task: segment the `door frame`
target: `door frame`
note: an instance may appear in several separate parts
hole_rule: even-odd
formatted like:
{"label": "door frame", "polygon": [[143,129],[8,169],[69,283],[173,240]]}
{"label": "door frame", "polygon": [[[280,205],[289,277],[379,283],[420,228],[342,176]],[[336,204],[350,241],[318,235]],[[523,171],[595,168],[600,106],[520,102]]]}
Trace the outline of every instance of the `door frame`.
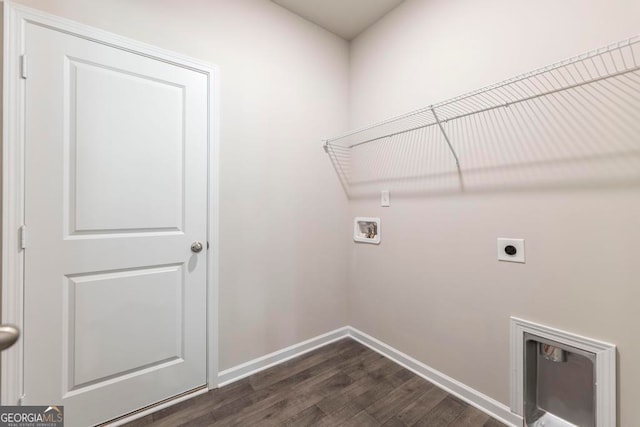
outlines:
{"label": "door frame", "polygon": [[[211,389],[217,387],[218,355],[219,209],[219,73],[217,66],[173,52],[11,2],[5,1],[2,8],[3,20],[3,76],[2,95],[3,100],[2,159],[2,239],[1,315],[2,322],[14,324],[23,330],[24,322],[24,250],[20,249],[22,238],[20,227],[24,225],[24,191],[25,81],[22,75],[29,72],[22,62],[25,45],[25,27],[27,23],[33,23],[95,42],[205,74],[208,82],[208,190],[207,238],[210,245],[207,255],[207,387]],[[21,339],[13,347],[1,353],[0,366],[0,401],[2,405],[20,405],[23,394],[23,343]]]}

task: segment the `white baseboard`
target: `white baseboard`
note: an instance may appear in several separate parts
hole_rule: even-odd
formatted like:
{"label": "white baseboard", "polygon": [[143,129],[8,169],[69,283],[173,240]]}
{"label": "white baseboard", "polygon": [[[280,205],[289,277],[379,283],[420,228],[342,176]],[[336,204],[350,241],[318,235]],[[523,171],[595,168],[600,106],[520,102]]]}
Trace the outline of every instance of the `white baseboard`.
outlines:
{"label": "white baseboard", "polygon": [[523,419],[519,415],[512,413],[509,407],[446,375],[384,343],[352,327],[348,327],[350,337],[438,386],[444,390],[466,402],[496,419],[510,426],[519,427],[523,426]]}
{"label": "white baseboard", "polygon": [[219,372],[217,381],[218,387],[222,387],[246,377],[284,362],[348,336],[349,336],[349,327],[344,327],[310,339],[283,349],[252,360],[242,364],[223,371]]}
{"label": "white baseboard", "polygon": [[289,360],[343,338],[349,337],[357,341],[433,383],[439,387],[509,426],[518,427],[523,425],[522,417],[512,412],[508,406],[501,403],[436,370],[369,335],[350,326],[341,328],[280,350],[220,372],[218,376],[218,386],[222,387],[236,381]]}
{"label": "white baseboard", "polygon": [[[509,407],[424,364],[375,338],[353,327],[346,326],[258,358],[229,369],[222,371],[218,374],[218,387],[222,387],[246,377],[344,338],[348,336],[436,385],[444,390],[504,423],[513,427],[519,427],[523,425],[522,417],[510,411]],[[207,392],[206,388],[136,413],[107,424],[110,427],[115,427],[136,419],[179,402]]]}

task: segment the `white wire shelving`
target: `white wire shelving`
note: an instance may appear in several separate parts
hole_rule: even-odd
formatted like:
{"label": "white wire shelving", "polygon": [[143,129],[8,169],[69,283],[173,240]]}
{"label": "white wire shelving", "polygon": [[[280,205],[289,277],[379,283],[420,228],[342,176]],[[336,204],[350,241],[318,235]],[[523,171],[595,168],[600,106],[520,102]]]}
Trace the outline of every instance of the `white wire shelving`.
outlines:
{"label": "white wire shelving", "polygon": [[[513,140],[524,140],[534,134],[537,142],[553,139],[556,144],[572,145],[563,141],[579,137],[584,142],[595,133],[607,134],[606,126],[617,127],[619,132],[624,132],[624,139],[640,141],[640,127],[635,127],[640,118],[640,35],[568,59],[409,113],[380,122],[324,141],[324,146],[346,191],[350,195],[354,187],[363,183],[388,180],[390,173],[380,173],[386,169],[380,162],[390,161],[391,151],[398,150],[404,140],[414,145],[431,141],[441,146],[451,158],[449,165],[461,180],[468,165],[474,165],[474,160],[464,157],[460,151],[479,156],[481,148],[464,147],[465,143],[458,140],[465,135],[479,144],[485,139],[509,139],[511,149],[516,149]],[[417,152],[404,154],[404,160],[394,159],[398,170],[418,170],[407,163],[404,168],[397,165],[411,160]],[[612,113],[619,116],[606,124],[602,118]],[[520,158],[521,162],[541,160],[534,155],[532,159]],[[375,144],[388,144],[386,148],[372,149]],[[522,152],[531,149],[520,145]],[[581,148],[581,156],[587,152]],[[482,134],[469,137],[475,132]],[[483,129],[477,128],[484,122]]]}

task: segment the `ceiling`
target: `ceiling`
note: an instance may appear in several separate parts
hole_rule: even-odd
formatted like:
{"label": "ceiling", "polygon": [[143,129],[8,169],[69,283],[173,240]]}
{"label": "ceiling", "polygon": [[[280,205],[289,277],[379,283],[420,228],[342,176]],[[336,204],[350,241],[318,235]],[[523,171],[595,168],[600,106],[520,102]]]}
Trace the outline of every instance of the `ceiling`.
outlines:
{"label": "ceiling", "polygon": [[351,40],[360,33],[402,2],[404,0],[272,0],[273,2],[347,40]]}

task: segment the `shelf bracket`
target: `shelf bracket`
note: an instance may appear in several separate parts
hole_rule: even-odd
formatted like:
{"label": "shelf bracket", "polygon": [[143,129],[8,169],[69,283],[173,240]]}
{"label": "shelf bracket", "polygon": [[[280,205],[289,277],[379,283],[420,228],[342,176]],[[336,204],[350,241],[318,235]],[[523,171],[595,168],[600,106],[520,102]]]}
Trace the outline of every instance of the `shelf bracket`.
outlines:
{"label": "shelf bracket", "polygon": [[335,157],[335,152],[330,151],[331,147],[329,143],[329,140],[325,140],[323,146],[324,151],[326,152],[330,160],[332,165],[338,176],[340,183],[344,190],[348,198],[350,193],[349,194],[348,178],[343,169],[341,164]]}
{"label": "shelf bracket", "polygon": [[431,106],[430,109],[438,126],[441,131],[446,142],[451,152],[455,159],[456,165],[458,169],[459,173],[460,171],[460,165],[458,157],[455,151],[441,122],[438,117],[436,112],[433,106]]}

